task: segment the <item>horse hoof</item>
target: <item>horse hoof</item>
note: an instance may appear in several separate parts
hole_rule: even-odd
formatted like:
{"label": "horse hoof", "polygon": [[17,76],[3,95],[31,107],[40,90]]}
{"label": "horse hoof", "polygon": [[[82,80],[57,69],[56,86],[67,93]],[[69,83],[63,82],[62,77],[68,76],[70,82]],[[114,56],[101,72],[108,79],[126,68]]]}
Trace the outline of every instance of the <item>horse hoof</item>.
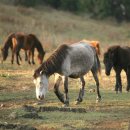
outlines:
{"label": "horse hoof", "polygon": [[34,105],[43,105],[45,103],[43,101],[39,101],[33,104]]}
{"label": "horse hoof", "polygon": [[96,100],[96,104],[97,103],[101,102],[101,98],[98,97]]}
{"label": "horse hoof", "polygon": [[27,63],[31,65],[31,62],[29,62]]}
{"label": "horse hoof", "polygon": [[79,101],[75,101],[75,105],[77,105],[81,103]]}
{"label": "horse hoof", "polygon": [[64,104],[62,105],[63,109],[64,107],[68,107],[70,105],[68,104]]}

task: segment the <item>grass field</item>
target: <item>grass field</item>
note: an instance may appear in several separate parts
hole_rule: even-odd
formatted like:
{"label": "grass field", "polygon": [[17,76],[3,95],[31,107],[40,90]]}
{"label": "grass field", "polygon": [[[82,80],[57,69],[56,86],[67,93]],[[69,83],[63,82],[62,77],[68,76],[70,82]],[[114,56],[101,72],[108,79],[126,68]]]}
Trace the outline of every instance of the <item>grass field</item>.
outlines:
{"label": "grass field", "polygon": [[[95,88],[95,83],[90,72],[85,78],[86,80],[85,95],[84,100],[81,104],[77,105],[74,104],[76,97],[77,99],[79,88],[79,82],[76,80],[69,80],[69,89],[70,105],[68,109],[62,108],[62,105],[54,94],[53,91],[53,75],[50,79],[49,90],[45,101],[38,105],[38,102],[35,96],[35,87],[33,81],[32,74],[33,76],[33,71],[38,65],[30,66],[26,63],[24,63],[20,66],[15,65],[11,65],[8,59],[5,64],[0,65],[1,70],[0,71],[0,108],[0,129],[10,128],[15,129],[22,128],[27,129],[32,129],[36,128],[39,130],[77,130],[102,130],[100,129],[107,130],[130,130],[130,110],[129,112],[130,104],[130,94],[125,92],[126,84],[125,75],[126,74],[122,73],[123,85],[123,93],[117,94],[113,91],[115,81],[113,71],[110,78],[106,77],[103,70],[102,73],[102,78],[99,79],[101,84],[100,89],[102,97],[102,101],[100,103],[96,103],[96,92],[90,93],[89,90]],[[63,86],[61,86],[61,91],[63,91]],[[25,107],[30,108],[25,110]],[[12,126],[14,124],[18,127]]]}
{"label": "grass field", "polygon": [[[91,73],[85,76],[86,83],[84,100],[81,104],[77,105],[74,104],[76,97],[77,99],[79,88],[79,81],[70,79],[69,82],[69,90],[70,106],[67,108],[62,108],[62,105],[53,92],[54,76],[50,77],[49,87],[49,91],[45,101],[40,103],[37,100],[35,96],[35,87],[33,83],[33,78],[32,76],[35,69],[39,66],[36,58],[36,65],[29,65],[23,61],[20,66],[15,64],[11,66],[10,59],[10,55],[8,58],[4,63],[5,64],[0,64],[0,129],[18,129],[31,130],[35,129],[42,130],[130,130],[130,93],[126,93],[126,81],[125,72],[122,73],[123,93],[115,94],[114,90],[115,80],[115,75],[113,70],[110,77],[107,77],[104,72],[104,67],[102,61],[102,57],[105,50],[108,46],[116,44],[129,45],[130,39],[129,23],[118,24],[111,20],[98,21],[90,19],[86,16],[77,16],[68,12],[58,11],[48,7],[27,8],[21,7],[16,7],[9,5],[0,4],[0,36],[1,34],[0,42],[0,46],[2,46],[5,39],[8,34],[12,32],[20,31],[28,33],[32,33],[36,34],[42,43],[44,47],[47,52],[45,60],[50,54],[59,44],[71,42],[78,41],[85,38],[91,40],[97,40],[101,41],[101,45],[102,55],[101,54],[100,59],[102,66],[102,73],[100,77],[100,88],[102,99],[101,103],[96,103],[96,92],[89,93],[89,89],[95,89],[95,83],[91,74]],[[63,86],[61,86],[61,91],[63,91]]]}

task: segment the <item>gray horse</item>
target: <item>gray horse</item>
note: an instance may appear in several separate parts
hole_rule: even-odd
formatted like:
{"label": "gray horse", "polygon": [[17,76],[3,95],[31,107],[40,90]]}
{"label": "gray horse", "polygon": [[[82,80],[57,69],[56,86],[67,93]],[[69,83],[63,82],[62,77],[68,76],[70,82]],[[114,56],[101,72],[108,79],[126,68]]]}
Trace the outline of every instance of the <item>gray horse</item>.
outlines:
{"label": "gray horse", "polygon": [[[62,103],[67,106],[69,105],[68,88],[68,77],[73,78],[80,78],[81,83],[81,87],[79,93],[79,95],[76,101],[78,103],[82,102],[84,94],[84,91],[85,81],[83,76],[91,70],[91,71],[96,82],[97,90],[97,101],[99,101],[101,100],[101,96],[99,90],[99,82],[97,74],[100,69],[100,62],[95,49],[89,44],[87,44],[83,42],[79,42],[71,45],[68,45],[64,44],[58,47],[52,54],[39,68],[35,70],[33,77],[34,77],[34,83],[36,87],[36,95],[37,99],[41,100],[45,98],[45,95],[48,89],[48,79],[52,74],[57,73],[60,75],[62,75],[57,78],[56,78],[54,87],[54,91],[56,95]],[[62,77],[63,78],[65,93],[65,97],[59,90],[59,86],[62,79]]]}

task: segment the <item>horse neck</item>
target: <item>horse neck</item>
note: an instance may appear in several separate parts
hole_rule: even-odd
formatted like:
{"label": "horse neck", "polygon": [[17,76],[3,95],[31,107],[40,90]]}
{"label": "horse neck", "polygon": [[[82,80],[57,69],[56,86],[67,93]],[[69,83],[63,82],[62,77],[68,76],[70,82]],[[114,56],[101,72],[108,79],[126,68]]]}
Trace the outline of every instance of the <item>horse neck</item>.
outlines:
{"label": "horse neck", "polygon": [[45,53],[41,44],[38,40],[36,43],[36,48],[38,52],[38,53],[43,55]]}
{"label": "horse neck", "polygon": [[45,62],[41,65],[40,70],[43,70],[45,74],[49,76],[55,73],[62,73],[62,64],[66,58],[66,57],[68,53],[68,46],[63,44],[64,45],[62,45],[56,50],[55,51]]}
{"label": "horse neck", "polygon": [[60,67],[56,67],[58,66],[54,63],[50,61],[47,61],[43,63],[42,66],[42,67],[44,71],[47,76],[50,76],[55,73],[58,73],[60,69],[58,68]]}
{"label": "horse neck", "polygon": [[9,38],[5,41],[3,49],[4,48],[6,50],[8,50],[10,46],[11,48],[12,46],[12,37],[10,36],[11,37],[7,37]]}

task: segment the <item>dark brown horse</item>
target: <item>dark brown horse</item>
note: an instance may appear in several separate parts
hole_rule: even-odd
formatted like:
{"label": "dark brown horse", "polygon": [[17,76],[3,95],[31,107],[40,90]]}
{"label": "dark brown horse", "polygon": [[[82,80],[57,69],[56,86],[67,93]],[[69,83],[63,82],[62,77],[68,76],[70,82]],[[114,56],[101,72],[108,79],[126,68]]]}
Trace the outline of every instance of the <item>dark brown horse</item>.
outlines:
{"label": "dark brown horse", "polygon": [[127,80],[127,86],[126,90],[129,91],[130,91],[130,47],[125,47],[115,46],[111,46],[104,54],[104,61],[103,61],[105,65],[105,71],[106,75],[110,75],[110,72],[112,68],[115,70],[116,76],[116,80],[115,91],[118,92],[118,91],[122,92],[122,86],[121,77],[120,75],[122,70],[124,70],[126,72]]}
{"label": "dark brown horse", "polygon": [[29,65],[30,63],[31,65],[30,58],[32,54],[32,64],[35,64],[34,59],[34,52],[35,48],[37,49],[38,53],[38,58],[40,65],[43,61],[43,57],[44,59],[45,52],[40,42],[37,37],[33,34],[29,34],[27,35],[23,33],[13,33],[9,35],[6,40],[2,49],[1,49],[2,51],[2,55],[3,59],[1,60],[5,61],[8,55],[8,49],[11,48],[12,52],[12,57],[11,61],[13,65],[14,57],[15,54],[16,56],[16,60],[18,65],[20,64],[19,62],[19,58],[21,61],[20,51],[22,48],[25,52],[25,56],[27,57],[25,57],[28,61]]}

